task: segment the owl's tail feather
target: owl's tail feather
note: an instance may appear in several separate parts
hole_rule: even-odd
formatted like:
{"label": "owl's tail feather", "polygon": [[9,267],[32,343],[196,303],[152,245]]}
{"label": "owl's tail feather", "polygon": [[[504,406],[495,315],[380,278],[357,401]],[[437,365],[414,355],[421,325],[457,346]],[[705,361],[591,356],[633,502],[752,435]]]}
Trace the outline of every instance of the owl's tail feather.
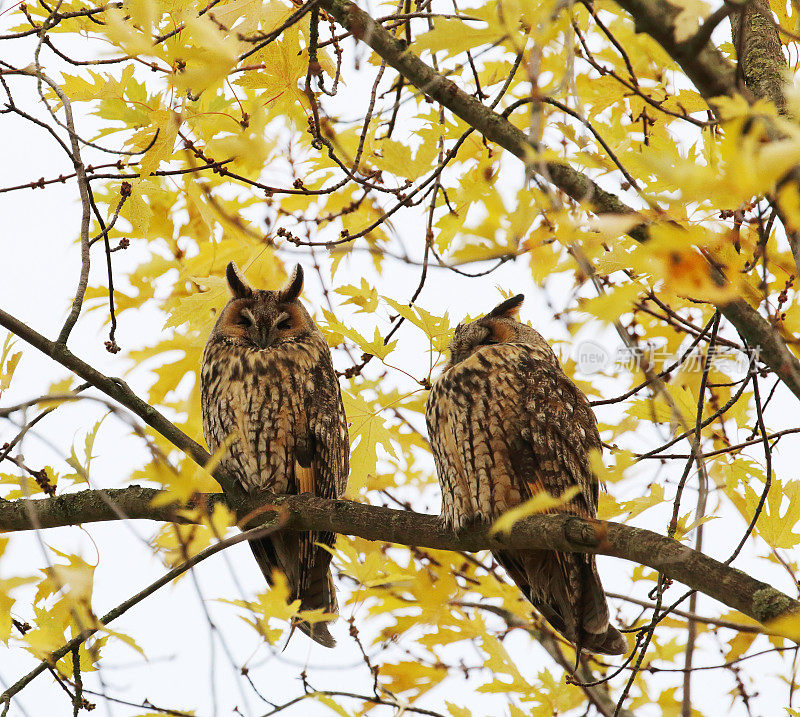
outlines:
{"label": "owl's tail feather", "polygon": [[[301,610],[309,610],[320,609],[328,613],[338,614],[338,605],[332,575],[329,568],[331,557],[330,553],[315,545],[316,558],[305,588],[301,597]],[[318,643],[327,647],[334,647],[337,643],[328,630],[328,622],[321,622],[311,623],[304,621],[300,621],[296,624],[302,631]]]}
{"label": "owl's tail feather", "polygon": [[572,555],[578,558],[581,574],[583,604],[582,609],[583,620],[578,643],[580,647],[592,652],[611,655],[624,654],[628,648],[627,641],[617,628],[610,624],[607,604],[605,594],[597,570],[594,555]]}
{"label": "owl's tail feather", "polygon": [[627,642],[621,633],[609,623],[609,615],[604,593],[595,564],[594,556],[589,555],[556,553],[549,551],[532,550],[528,551],[503,551],[494,555],[532,604],[552,626],[580,649],[603,654],[624,654],[627,649]]}
{"label": "owl's tail feather", "polygon": [[[339,613],[332,577],[329,568],[331,554],[317,546],[310,546],[315,559],[309,575],[301,575],[301,563],[308,563],[299,556],[303,547],[295,534],[279,534],[268,537],[249,541],[254,556],[268,583],[273,586],[273,571],[278,570],[285,574],[291,591],[290,600],[301,599],[300,610],[310,610],[320,608],[329,613]],[[303,620],[296,620],[291,631],[296,627],[320,645],[327,647],[335,647],[336,641],[330,633],[326,622],[309,623]]]}

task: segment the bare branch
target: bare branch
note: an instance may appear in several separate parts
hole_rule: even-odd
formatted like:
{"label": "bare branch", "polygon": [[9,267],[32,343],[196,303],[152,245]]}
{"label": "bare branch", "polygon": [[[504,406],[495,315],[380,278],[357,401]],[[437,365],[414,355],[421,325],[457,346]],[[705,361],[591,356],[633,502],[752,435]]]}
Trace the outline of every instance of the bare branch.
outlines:
{"label": "bare branch", "polygon": [[75,129],[74,120],[70,101],[57,83],[41,72],[31,68],[19,70],[19,74],[32,76],[44,82],[55,92],[62,104],[65,114],[65,123],[69,136],[71,149],[69,155],[74,167],[78,185],[82,208],[80,235],[81,249],[81,269],[77,288],[70,312],[62,328],[58,338],[58,343],[65,344],[73,327],[79,317],[88,283],[90,260],[89,230],[91,211],[90,192],[86,169],[81,157],[79,138]]}

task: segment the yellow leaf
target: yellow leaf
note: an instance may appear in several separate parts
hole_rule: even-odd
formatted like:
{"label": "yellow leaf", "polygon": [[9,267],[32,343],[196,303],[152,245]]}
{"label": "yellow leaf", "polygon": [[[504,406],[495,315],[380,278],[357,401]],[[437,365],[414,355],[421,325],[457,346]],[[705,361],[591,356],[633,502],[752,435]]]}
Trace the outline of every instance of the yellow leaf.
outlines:
{"label": "yellow leaf", "polygon": [[553,497],[546,491],[540,491],[521,505],[507,511],[493,523],[490,533],[509,532],[517,522],[533,514],[549,512],[558,512],[557,509],[567,504],[580,490],[580,486],[572,486],[557,497]]}
{"label": "yellow leaf", "polygon": [[367,477],[375,471],[378,458],[377,448],[380,444],[386,452],[397,453],[391,441],[392,435],[385,427],[385,421],[380,415],[380,408],[373,404],[368,403],[359,395],[346,390],[342,394],[345,410],[350,428],[351,453],[350,462],[350,478],[347,490],[347,497],[355,497],[366,483]]}
{"label": "yellow leaf", "polygon": [[204,91],[220,84],[236,64],[241,43],[230,36],[226,36],[207,15],[191,17],[185,21],[185,28],[182,33],[181,68],[172,77],[172,81],[176,88],[184,93],[188,91],[194,96],[198,96]]}
{"label": "yellow leaf", "polygon": [[0,393],[9,387],[13,374],[21,357],[21,352],[16,352],[12,353],[11,350],[15,343],[13,336],[10,332],[6,337],[0,355]]}
{"label": "yellow leaf", "polygon": [[145,656],[143,649],[136,643],[135,639],[130,636],[123,633],[112,630],[107,627],[103,626],[102,630],[107,636],[116,638],[133,649],[141,655]]}
{"label": "yellow leaf", "polygon": [[[771,633],[788,638],[796,643],[800,643],[800,613],[789,613],[781,616],[775,619],[764,622],[764,627]],[[754,597],[754,602],[758,597],[758,592]],[[760,593],[771,589],[767,588]]]}
{"label": "yellow leaf", "polygon": [[633,310],[633,305],[643,291],[642,287],[636,282],[618,285],[611,292],[589,299],[579,299],[579,311],[595,317],[606,323],[610,324]]}
{"label": "yellow leaf", "polygon": [[[756,523],[756,530],[759,536],[773,548],[791,549],[800,544],[800,532],[795,532],[800,524],[800,480],[789,480],[785,484],[779,479],[773,479],[767,498]],[[753,516],[761,498],[761,490],[755,491],[747,481],[744,486],[747,516]],[[780,511],[785,504],[785,510]]]}
{"label": "yellow leaf", "polygon": [[110,7],[104,15],[104,34],[127,54],[132,56],[147,55],[155,55],[155,47],[151,37],[135,27],[123,11],[115,7]]}
{"label": "yellow leaf", "polygon": [[649,495],[626,501],[620,501],[619,506],[620,512],[627,513],[627,519],[635,517],[649,508],[662,504],[665,500],[665,492],[663,487],[657,483],[653,483],[650,487]]}
{"label": "yellow leaf", "polygon": [[[11,597],[10,592],[23,585],[35,582],[35,578],[18,576],[10,578],[0,579],[0,640],[7,644],[11,634],[13,624],[11,610],[15,602],[15,598]],[[4,553],[9,541],[9,538],[0,538],[0,557]]]}
{"label": "yellow leaf", "polygon": [[273,627],[273,621],[286,622],[296,616],[300,604],[300,600],[289,602],[290,592],[289,586],[285,575],[279,571],[274,571],[272,578],[272,585],[268,591],[258,594],[256,601],[233,600],[223,599],[221,602],[244,608],[247,613],[241,618],[249,624],[272,645],[283,636],[288,625]]}
{"label": "yellow leaf", "polygon": [[358,307],[358,313],[373,313],[378,305],[378,294],[376,290],[366,282],[362,276],[360,286],[350,285],[343,286],[335,290],[335,293],[349,297],[343,304],[352,304]]}
{"label": "yellow leaf", "polygon": [[180,115],[167,108],[160,107],[152,112],[150,117],[152,126],[158,127],[158,133],[151,145],[142,158],[139,168],[140,175],[146,178],[158,169],[161,163],[171,159],[176,138],[181,122]]}
{"label": "yellow leaf", "polygon": [[351,340],[364,352],[374,356],[383,361],[394,349],[397,344],[397,340],[385,343],[377,327],[374,330],[374,335],[371,341],[364,337],[356,330],[346,326],[339,321],[331,312],[323,309],[323,314],[327,323],[323,328],[330,334],[339,334]]}
{"label": "yellow leaf", "polygon": [[461,20],[444,18],[434,18],[434,29],[424,33],[416,37],[414,43],[415,52],[420,54],[425,50],[433,52],[441,51],[450,56],[456,55],[467,50],[473,50],[479,46],[496,42],[504,33],[503,28],[493,28],[489,27],[477,28],[467,24]]}
{"label": "yellow leaf", "polygon": [[316,701],[324,705],[334,712],[342,717],[352,717],[352,712],[346,710],[333,699],[329,696],[319,693],[312,692],[307,695],[314,698]]}
{"label": "yellow leaf", "polygon": [[382,297],[390,306],[408,321],[422,330],[429,339],[432,351],[443,351],[447,348],[452,332],[450,325],[448,312],[442,317],[438,317],[419,306],[410,307],[406,304],[402,304],[387,297]]}
{"label": "yellow leaf", "polygon": [[163,328],[178,327],[190,320],[198,330],[208,333],[222,308],[228,300],[230,295],[225,278],[214,276],[191,278],[198,286],[198,291],[178,300],[171,310]]}
{"label": "yellow leaf", "polygon": [[211,531],[205,526],[190,524],[167,524],[162,527],[153,542],[154,547],[158,550],[161,558],[166,566],[173,567],[179,565],[209,546],[213,537]]}

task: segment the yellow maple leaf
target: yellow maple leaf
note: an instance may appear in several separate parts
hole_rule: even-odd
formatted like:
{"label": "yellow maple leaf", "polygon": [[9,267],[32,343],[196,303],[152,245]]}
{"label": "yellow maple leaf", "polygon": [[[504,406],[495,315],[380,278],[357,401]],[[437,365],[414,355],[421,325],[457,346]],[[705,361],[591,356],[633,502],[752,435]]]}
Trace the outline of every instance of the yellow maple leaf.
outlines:
{"label": "yellow maple leaf", "polygon": [[580,487],[573,486],[565,490],[559,497],[554,497],[546,491],[540,491],[522,504],[503,513],[503,515],[494,522],[491,528],[491,533],[510,532],[514,524],[527,517],[538,513],[557,512],[557,509],[564,506],[576,495],[580,492]]}
{"label": "yellow maple leaf", "polygon": [[185,20],[180,48],[174,51],[180,54],[178,69],[171,79],[174,86],[183,93],[189,92],[195,97],[203,92],[220,84],[227,76],[238,60],[238,55],[242,44],[233,37],[227,35],[206,15],[199,16],[195,15]]}
{"label": "yellow maple leaf", "polygon": [[350,461],[350,476],[346,496],[355,498],[366,483],[368,475],[375,472],[378,458],[377,447],[381,446],[386,452],[396,453],[391,434],[385,427],[386,421],[380,414],[380,407],[373,403],[369,403],[358,394],[345,390],[342,394],[346,414],[350,429],[351,452]]}

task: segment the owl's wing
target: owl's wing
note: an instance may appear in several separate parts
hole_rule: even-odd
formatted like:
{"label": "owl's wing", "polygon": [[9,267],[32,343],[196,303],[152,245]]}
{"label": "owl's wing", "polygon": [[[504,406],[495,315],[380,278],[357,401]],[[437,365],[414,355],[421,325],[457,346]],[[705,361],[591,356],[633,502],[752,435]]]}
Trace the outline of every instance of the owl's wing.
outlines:
{"label": "owl's wing", "polygon": [[[346,487],[348,471],[349,445],[346,421],[339,387],[329,359],[319,369],[314,381],[314,389],[306,403],[306,421],[301,421],[305,428],[296,439],[294,455],[294,471],[297,493],[307,492],[324,498],[337,498],[343,495]],[[330,613],[338,613],[338,606],[330,568],[331,554],[324,546],[332,547],[335,541],[335,533],[310,531],[299,535],[297,541],[299,571],[298,578],[298,595],[302,610],[320,609]],[[332,647],[335,643],[325,622],[312,624],[301,622],[297,626],[321,644]]]}
{"label": "owl's wing", "polygon": [[[337,381],[329,358],[321,357],[307,384],[311,389],[302,393],[298,384],[291,394],[302,399],[281,404],[280,411],[289,411],[287,425],[291,427],[291,440],[285,444],[288,449],[286,490],[290,493],[306,493],[327,498],[337,498],[343,494],[347,479],[349,447],[346,423]],[[300,610],[320,609],[329,613],[338,613],[338,606],[330,568],[331,554],[323,546],[332,546],[336,537],[333,533],[312,531],[300,533],[284,531],[250,543],[265,577],[270,581],[272,569],[278,568],[286,575],[291,589],[291,599],[300,599]],[[324,646],[333,647],[335,642],[325,622],[312,623],[298,620],[296,627]],[[276,420],[263,425],[277,425]]]}
{"label": "owl's wing", "polygon": [[509,427],[508,462],[524,499],[543,489],[556,497],[574,485],[582,491],[566,506],[558,509],[572,511],[593,518],[597,511],[599,484],[591,469],[590,451],[602,449],[594,415],[585,396],[563,372],[560,367],[523,352],[516,352],[517,368],[506,382],[514,404],[521,409],[513,412]]}
{"label": "owl's wing", "polygon": [[[602,448],[594,416],[586,398],[558,366],[527,354],[516,352],[517,366],[498,386],[520,410],[511,411],[506,423],[508,434],[502,463],[511,471],[506,479],[517,487],[523,501],[542,490],[557,496],[574,485],[581,490],[569,503],[554,510],[574,512],[585,517],[596,516],[599,484],[591,469],[590,452]],[[552,625],[579,646],[596,652],[618,654],[628,646],[621,634],[610,624],[605,596],[592,555],[531,550],[527,551],[502,551],[495,554],[515,582]]]}
{"label": "owl's wing", "polygon": [[426,413],[433,451],[443,490],[444,518],[457,527],[473,517],[494,520],[504,512],[543,490],[556,497],[572,486],[578,486],[582,492],[561,509],[591,517],[597,512],[598,484],[590,469],[589,451],[601,447],[595,419],[587,400],[551,358],[539,354],[523,344],[499,344],[480,348],[474,354],[451,369],[435,383],[428,401]]}
{"label": "owl's wing", "polygon": [[313,466],[316,479],[314,493],[319,496],[333,499],[342,497],[346,489],[349,471],[349,441],[347,423],[340,391],[336,377],[329,359],[315,378],[315,391],[307,409],[309,417],[309,432],[314,450],[310,462]]}

